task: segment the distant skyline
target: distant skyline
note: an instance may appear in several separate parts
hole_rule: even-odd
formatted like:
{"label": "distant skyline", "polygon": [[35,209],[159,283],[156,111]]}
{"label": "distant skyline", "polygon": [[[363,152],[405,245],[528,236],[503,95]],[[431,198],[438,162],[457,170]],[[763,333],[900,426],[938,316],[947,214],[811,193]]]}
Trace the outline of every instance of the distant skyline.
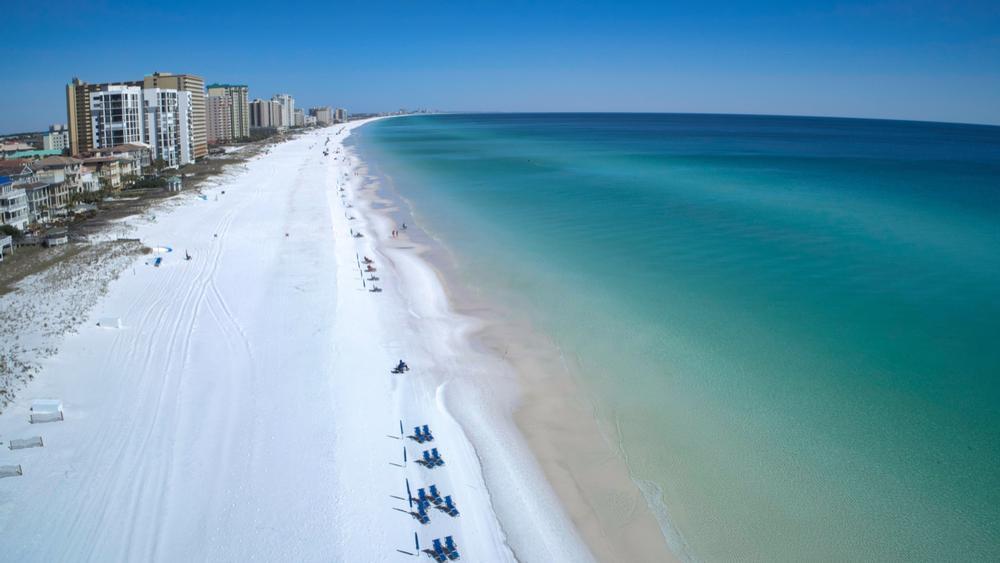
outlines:
{"label": "distant skyline", "polygon": [[597,2],[413,2],[286,3],[177,1],[167,4],[97,2],[86,5],[59,0],[42,3],[19,2],[5,8],[5,51],[0,92],[0,134],[42,129],[53,123],[65,123],[65,86],[74,76],[89,82],[134,80],[156,71],[198,74],[208,83],[246,83],[253,98],[289,92],[299,108],[328,105],[356,112],[391,111],[402,107],[463,111],[623,111],[741,113],[837,116],[1000,124],[1000,3],[996,2],[729,2],[725,3]]}

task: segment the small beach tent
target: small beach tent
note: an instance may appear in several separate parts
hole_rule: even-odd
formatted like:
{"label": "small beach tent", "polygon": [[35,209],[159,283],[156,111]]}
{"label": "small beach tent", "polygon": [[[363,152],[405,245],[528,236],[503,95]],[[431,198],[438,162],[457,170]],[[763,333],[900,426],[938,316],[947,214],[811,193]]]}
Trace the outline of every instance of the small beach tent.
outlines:
{"label": "small beach tent", "polygon": [[62,401],[57,399],[38,399],[32,402],[30,417],[30,423],[36,423],[58,421],[63,421],[63,410]]}
{"label": "small beach tent", "polygon": [[11,439],[9,443],[9,449],[12,450],[39,447],[43,447],[43,439],[39,436],[21,439]]}
{"label": "small beach tent", "polygon": [[22,469],[20,465],[0,465],[0,478],[8,477],[19,476],[23,474]]}
{"label": "small beach tent", "polygon": [[97,325],[103,328],[118,329],[122,328],[122,322],[120,318],[116,317],[107,317],[99,319]]}

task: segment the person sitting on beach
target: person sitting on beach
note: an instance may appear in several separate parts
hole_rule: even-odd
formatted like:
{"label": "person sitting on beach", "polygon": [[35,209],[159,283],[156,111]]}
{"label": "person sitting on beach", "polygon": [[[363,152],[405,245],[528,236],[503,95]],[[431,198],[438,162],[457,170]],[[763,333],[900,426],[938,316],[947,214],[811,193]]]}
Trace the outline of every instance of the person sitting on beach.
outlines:
{"label": "person sitting on beach", "polygon": [[399,363],[396,368],[399,372],[406,371],[409,369],[407,364],[402,360],[399,360]]}

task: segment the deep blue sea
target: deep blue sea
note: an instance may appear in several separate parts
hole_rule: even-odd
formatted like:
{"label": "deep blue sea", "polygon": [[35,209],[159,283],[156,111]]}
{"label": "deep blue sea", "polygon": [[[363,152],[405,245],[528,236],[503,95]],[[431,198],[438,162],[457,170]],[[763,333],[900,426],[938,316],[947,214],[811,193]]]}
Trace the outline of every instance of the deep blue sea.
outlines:
{"label": "deep blue sea", "polygon": [[466,282],[524,312],[579,366],[579,377],[601,411],[617,421],[634,479],[658,484],[670,521],[696,558],[706,560],[1000,560],[1000,127],[872,120],[722,115],[622,114],[411,115],[362,127],[359,142],[374,165],[410,203],[419,224],[451,249]]}

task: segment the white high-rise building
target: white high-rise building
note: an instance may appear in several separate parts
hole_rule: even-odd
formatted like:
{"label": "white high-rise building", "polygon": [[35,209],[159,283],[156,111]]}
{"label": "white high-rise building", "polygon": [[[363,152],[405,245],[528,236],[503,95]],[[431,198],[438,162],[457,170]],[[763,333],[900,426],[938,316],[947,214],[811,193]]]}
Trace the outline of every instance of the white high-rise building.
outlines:
{"label": "white high-rise building", "polygon": [[115,85],[111,84],[89,95],[92,130],[91,147],[96,148],[107,148],[128,143],[145,143],[145,135],[142,116],[143,112],[142,87],[137,86]]}
{"label": "white high-rise building", "polygon": [[272,101],[279,103],[282,107],[281,116],[281,122],[280,126],[291,127],[295,125],[294,119],[295,105],[294,98],[287,94],[277,94],[272,97]]}
{"label": "white high-rise building", "polygon": [[162,160],[167,167],[177,167],[193,162],[194,136],[192,125],[191,92],[168,89],[151,88],[143,90],[144,114],[144,124],[147,141],[151,148],[153,161]]}
{"label": "white high-rise building", "polygon": [[70,148],[69,131],[65,125],[51,125],[48,132],[43,137],[43,148],[46,150],[57,150],[64,151]]}

